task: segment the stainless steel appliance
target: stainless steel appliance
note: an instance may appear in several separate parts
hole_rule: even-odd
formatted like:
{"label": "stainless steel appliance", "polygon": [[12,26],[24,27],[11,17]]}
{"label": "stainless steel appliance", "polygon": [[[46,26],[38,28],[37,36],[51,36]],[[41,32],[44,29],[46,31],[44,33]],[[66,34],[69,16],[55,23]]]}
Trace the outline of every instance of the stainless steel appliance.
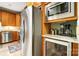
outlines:
{"label": "stainless steel appliance", "polygon": [[[68,17],[74,16],[74,2],[51,2],[53,3],[49,3],[45,8],[47,9],[45,9],[46,13],[46,16],[48,19],[49,20],[55,19]],[[62,16],[63,17],[61,17],[61,16]]]}
{"label": "stainless steel appliance", "polygon": [[42,24],[41,15],[41,11],[40,7],[32,7],[33,9],[33,16],[32,20],[33,18],[32,25],[32,30],[33,36],[32,43],[32,47],[33,55],[36,56],[40,56],[41,55],[41,51],[40,53],[42,46],[42,42],[41,29],[41,22]]}
{"label": "stainless steel appliance", "polygon": [[[28,56],[33,56],[31,55],[38,56],[42,53],[40,52],[41,50],[41,45],[42,47],[41,43],[42,45],[41,32],[41,11],[39,7],[28,6],[26,9],[25,8],[21,14],[21,19],[22,17],[21,22],[21,35],[20,33],[21,41],[20,39],[22,48],[23,52],[22,50],[23,54],[23,55]],[[33,11],[33,12],[32,13],[32,11]]]}
{"label": "stainless steel appliance", "polygon": [[70,56],[71,54],[71,43],[63,41],[60,41],[55,39],[45,38],[45,50],[44,55],[47,56]]}
{"label": "stainless steel appliance", "polygon": [[2,43],[6,43],[7,42],[12,41],[12,36],[11,32],[2,32]]}

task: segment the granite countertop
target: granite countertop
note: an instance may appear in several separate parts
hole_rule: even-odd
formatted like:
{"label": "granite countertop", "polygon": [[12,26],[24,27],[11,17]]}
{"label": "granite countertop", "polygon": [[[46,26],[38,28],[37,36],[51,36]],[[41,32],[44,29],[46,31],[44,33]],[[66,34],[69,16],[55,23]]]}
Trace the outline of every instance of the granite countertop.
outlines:
{"label": "granite countertop", "polygon": [[57,35],[45,34],[47,35],[42,35],[42,37],[54,39],[64,41],[75,43],[79,43],[76,37],[72,37],[64,36]]}

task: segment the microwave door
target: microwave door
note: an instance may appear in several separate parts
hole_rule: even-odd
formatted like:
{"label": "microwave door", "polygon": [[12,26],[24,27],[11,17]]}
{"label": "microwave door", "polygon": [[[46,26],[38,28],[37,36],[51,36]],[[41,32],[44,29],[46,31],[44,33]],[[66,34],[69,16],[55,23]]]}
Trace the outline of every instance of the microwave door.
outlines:
{"label": "microwave door", "polygon": [[51,5],[48,9],[48,16],[52,16],[63,13],[68,12],[68,7],[69,9],[68,4],[70,3],[67,2],[63,2],[65,3],[62,3],[53,7]]}
{"label": "microwave door", "polygon": [[49,9],[48,14],[48,16],[52,16],[56,14],[56,9],[54,7],[53,9]]}

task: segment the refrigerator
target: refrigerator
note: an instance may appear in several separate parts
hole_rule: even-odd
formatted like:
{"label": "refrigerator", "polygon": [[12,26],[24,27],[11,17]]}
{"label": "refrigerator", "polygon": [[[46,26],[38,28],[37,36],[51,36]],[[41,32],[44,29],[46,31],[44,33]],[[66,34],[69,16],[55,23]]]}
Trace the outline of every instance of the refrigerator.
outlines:
{"label": "refrigerator", "polygon": [[22,50],[22,54],[25,56],[40,56],[41,54],[42,41],[41,32],[41,9],[39,7],[29,6],[28,7],[24,9],[21,13],[21,30],[20,35],[21,41],[20,39]]}

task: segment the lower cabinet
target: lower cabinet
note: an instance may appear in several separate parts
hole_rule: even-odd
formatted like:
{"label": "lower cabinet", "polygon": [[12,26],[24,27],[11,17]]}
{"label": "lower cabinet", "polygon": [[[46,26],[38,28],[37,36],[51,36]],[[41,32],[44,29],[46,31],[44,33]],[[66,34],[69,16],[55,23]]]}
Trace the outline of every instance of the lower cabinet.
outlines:
{"label": "lower cabinet", "polygon": [[78,56],[78,51],[79,53],[78,48],[78,43],[72,43],[72,56]]}
{"label": "lower cabinet", "polygon": [[19,34],[18,32],[13,32],[9,31],[11,32],[0,32],[0,43],[5,43],[15,41],[20,39]]}
{"label": "lower cabinet", "polygon": [[12,40],[14,41],[19,40],[20,36],[19,38],[19,33],[17,32],[12,32]]}

